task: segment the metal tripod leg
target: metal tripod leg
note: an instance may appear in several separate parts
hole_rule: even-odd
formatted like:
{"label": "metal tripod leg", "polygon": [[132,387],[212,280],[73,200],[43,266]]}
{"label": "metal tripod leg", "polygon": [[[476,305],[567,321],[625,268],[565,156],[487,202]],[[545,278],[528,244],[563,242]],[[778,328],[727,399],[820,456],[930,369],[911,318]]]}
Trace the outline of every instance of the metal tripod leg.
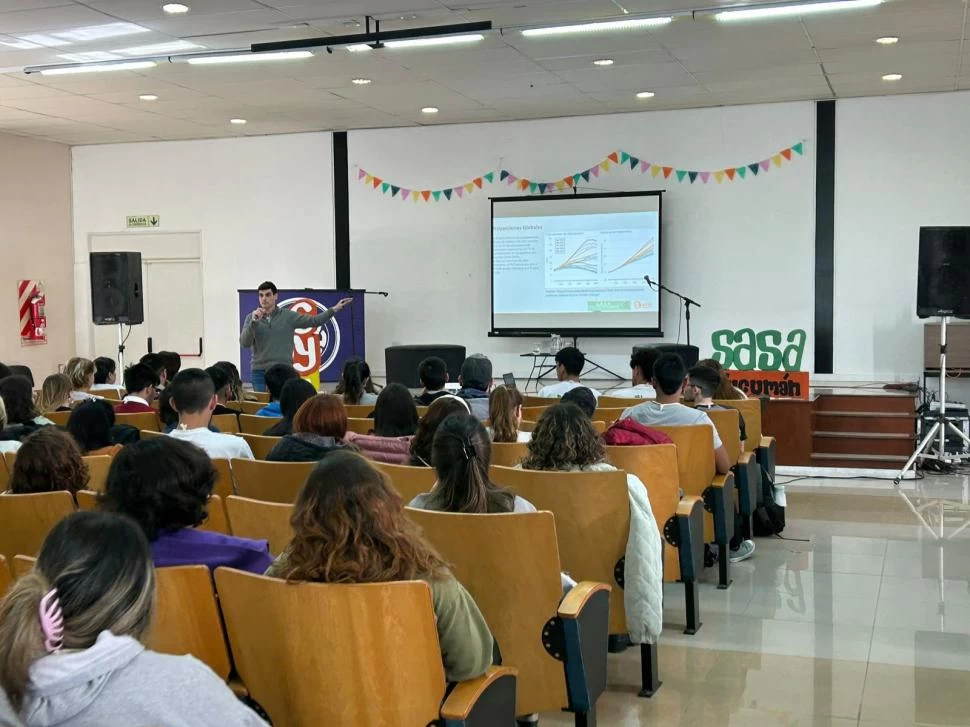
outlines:
{"label": "metal tripod leg", "polygon": [[914,452],[893,480],[894,484],[898,485],[905,475],[914,465],[917,459],[922,456],[924,451],[936,435],[940,428],[941,424],[938,420],[933,425],[928,433],[921,441]]}

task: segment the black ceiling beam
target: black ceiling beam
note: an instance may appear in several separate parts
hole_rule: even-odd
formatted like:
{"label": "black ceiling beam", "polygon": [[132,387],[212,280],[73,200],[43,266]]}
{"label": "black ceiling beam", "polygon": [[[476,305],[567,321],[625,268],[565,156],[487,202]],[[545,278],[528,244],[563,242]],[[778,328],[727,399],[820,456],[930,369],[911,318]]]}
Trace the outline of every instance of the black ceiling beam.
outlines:
{"label": "black ceiling beam", "polygon": [[417,39],[431,37],[489,31],[493,29],[491,21],[475,22],[384,31],[367,32],[355,34],[253,44],[250,49],[253,53],[294,50],[362,44],[372,45],[391,40]]}

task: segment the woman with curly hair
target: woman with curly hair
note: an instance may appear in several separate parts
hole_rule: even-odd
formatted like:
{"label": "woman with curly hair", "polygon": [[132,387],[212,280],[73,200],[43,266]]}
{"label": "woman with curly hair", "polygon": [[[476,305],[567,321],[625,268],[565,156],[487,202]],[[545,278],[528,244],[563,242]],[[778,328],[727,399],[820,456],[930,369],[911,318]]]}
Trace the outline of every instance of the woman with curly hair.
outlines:
{"label": "woman with curly hair", "polygon": [[16,494],[40,493],[58,491],[67,491],[74,495],[78,490],[85,489],[90,477],[78,447],[70,435],[54,427],[43,427],[26,438],[18,451],[10,483],[10,491]]}
{"label": "woman with curly hair", "polygon": [[285,551],[267,571],[266,575],[293,581],[309,581],[327,583],[373,583],[393,581],[425,580],[431,588],[438,634],[446,676],[449,681],[459,681],[480,676],[493,661],[493,640],[483,616],[471,596],[449,571],[444,562],[420,534],[418,527],[404,516],[402,500],[385,477],[360,456],[350,452],[334,452],[315,466],[297,500],[291,521],[294,537]]}
{"label": "woman with curly hair", "polygon": [[410,449],[410,457],[407,463],[412,466],[427,467],[432,466],[432,446],[437,431],[442,422],[453,414],[470,413],[470,409],[466,401],[449,394],[434,399],[419,423],[414,437],[411,442]]}
{"label": "woman with curly hair", "polygon": [[125,514],[138,523],[150,542],[155,567],[203,564],[213,569],[225,565],[261,575],[272,562],[266,540],[255,540],[196,529],[208,518],[208,502],[217,476],[209,456],[193,444],[170,437],[157,437],[136,442],[126,446],[115,457],[110,468],[105,491],[98,499],[101,510]]}

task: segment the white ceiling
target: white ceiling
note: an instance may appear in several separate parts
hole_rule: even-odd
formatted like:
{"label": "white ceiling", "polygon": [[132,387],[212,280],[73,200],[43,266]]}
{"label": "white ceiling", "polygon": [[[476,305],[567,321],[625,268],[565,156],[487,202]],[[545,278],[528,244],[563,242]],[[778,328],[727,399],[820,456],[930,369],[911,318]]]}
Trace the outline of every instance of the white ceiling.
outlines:
{"label": "white ceiling", "polygon": [[[623,11],[661,15],[731,4],[729,0],[372,0],[181,0],[193,9],[181,17],[163,14],[160,0],[0,0],[0,131],[73,144],[195,138],[512,119],[965,89],[970,88],[970,63],[965,48],[967,0],[888,0],[879,7],[777,20],[718,23],[707,13],[679,16],[667,26],[652,29],[549,38],[527,38],[509,27],[617,18]],[[203,67],[168,62],[148,70],[62,76],[24,75],[23,66],[64,63],[64,54],[103,52],[183,40],[211,49],[245,48],[251,43],[362,32],[355,25],[365,12],[381,19],[385,29],[490,19],[498,30],[471,47],[440,49],[385,49],[354,54],[338,47],[331,55],[319,49],[312,59],[274,63]],[[139,33],[48,48],[52,33],[100,27],[113,23],[136,23]],[[901,37],[897,46],[879,46],[873,40],[889,34]],[[903,80],[890,84],[880,79],[885,73],[902,73]],[[650,101],[634,97],[642,89],[657,93]],[[596,58],[613,58],[611,67],[593,66]],[[425,105],[441,109],[434,117],[420,113]],[[373,79],[366,87],[350,83],[358,76]],[[157,102],[139,101],[139,94],[157,94]],[[245,126],[228,124],[234,116],[248,120]],[[20,47],[25,36],[36,47]]]}

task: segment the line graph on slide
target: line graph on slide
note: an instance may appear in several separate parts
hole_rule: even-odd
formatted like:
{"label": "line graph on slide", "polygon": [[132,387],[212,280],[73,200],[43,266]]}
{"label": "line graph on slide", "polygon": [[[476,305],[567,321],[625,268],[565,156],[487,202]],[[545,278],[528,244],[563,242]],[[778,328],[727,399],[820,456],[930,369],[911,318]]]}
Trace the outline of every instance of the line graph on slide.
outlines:
{"label": "line graph on slide", "polygon": [[599,272],[599,247],[597,241],[592,239],[587,239],[568,257],[554,269],[557,271],[575,268],[593,273]]}
{"label": "line graph on slide", "polygon": [[655,236],[640,229],[618,229],[620,230],[569,231],[545,235],[545,281],[547,290],[598,290],[641,289],[644,274],[657,276]]}

